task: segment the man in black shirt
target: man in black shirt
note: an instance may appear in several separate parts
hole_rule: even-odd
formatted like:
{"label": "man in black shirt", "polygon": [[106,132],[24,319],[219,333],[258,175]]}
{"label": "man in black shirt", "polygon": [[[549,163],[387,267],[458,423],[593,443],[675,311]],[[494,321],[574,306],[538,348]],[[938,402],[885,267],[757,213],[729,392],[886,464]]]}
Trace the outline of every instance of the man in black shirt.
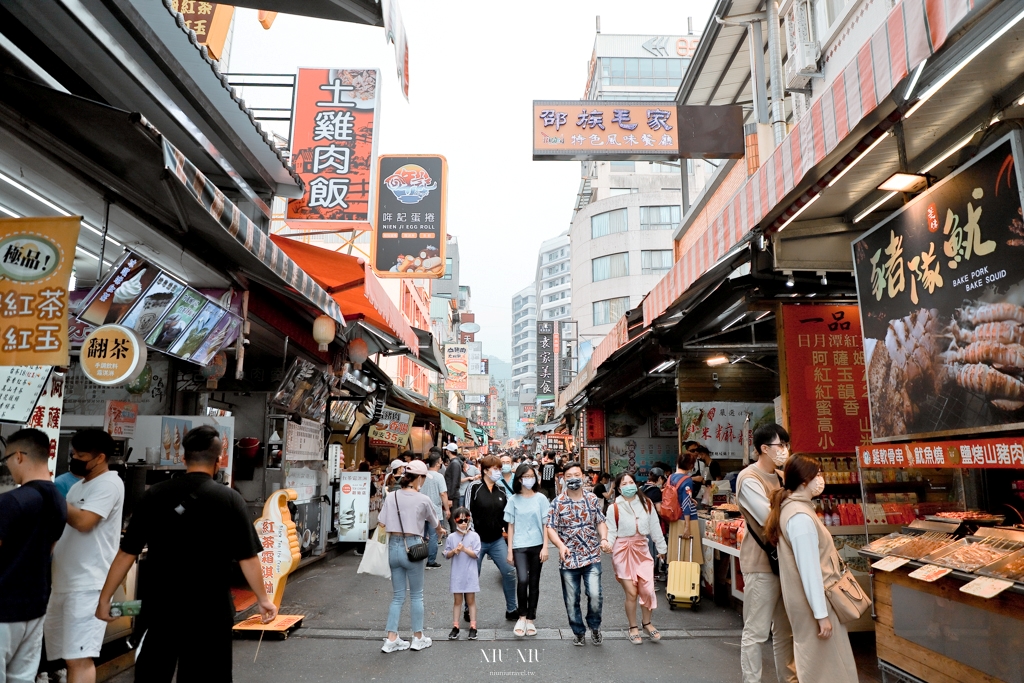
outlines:
{"label": "man in black shirt", "polygon": [[[462,477],[463,461],[458,457],[457,446],[455,443],[449,443],[444,447],[450,459],[446,467],[444,475],[447,487],[448,500],[450,501],[452,510],[459,506],[460,498],[460,486]],[[454,524],[449,526],[454,532]]]}
{"label": "man in black shirt", "polygon": [[478,568],[482,567],[484,555],[490,555],[491,559],[502,575],[503,589],[506,605],[506,619],[510,621],[518,620],[516,585],[516,571],[514,566],[508,563],[508,546],[503,534],[507,527],[503,517],[507,500],[506,493],[498,483],[501,478],[501,463],[498,457],[489,454],[480,460],[483,484],[474,487],[469,495],[469,505],[474,529],[480,537],[481,549],[477,556]]}
{"label": "man in black shirt", "polygon": [[258,555],[263,549],[240,494],[211,480],[218,470],[221,442],[217,429],[203,425],[187,432],[182,442],[185,450],[186,475],[150,487],[138,502],[102,590],[96,617],[110,622],[110,599],[143,549],[148,546],[145,571],[147,584],[155,589],[142,594],[143,614],[149,626],[136,664],[135,679],[138,683],[169,683],[176,669],[178,683],[232,681],[232,629],[234,612],[229,589],[234,562],[238,562],[249,585],[256,595],[264,624],[276,617],[277,607],[265,594]]}
{"label": "man in black shirt", "polygon": [[555,460],[555,452],[547,450],[543,452],[540,475],[540,490],[547,498],[549,502],[553,500],[556,494],[556,479],[560,469]]}
{"label": "man in black shirt", "polygon": [[0,463],[5,463],[18,487],[0,495],[0,670],[0,680],[15,681],[35,681],[39,663],[43,636],[43,623],[50,594],[51,558],[53,547],[64,531],[67,518],[66,501],[50,480],[48,465],[50,441],[45,433],[37,429],[22,429],[11,435]]}

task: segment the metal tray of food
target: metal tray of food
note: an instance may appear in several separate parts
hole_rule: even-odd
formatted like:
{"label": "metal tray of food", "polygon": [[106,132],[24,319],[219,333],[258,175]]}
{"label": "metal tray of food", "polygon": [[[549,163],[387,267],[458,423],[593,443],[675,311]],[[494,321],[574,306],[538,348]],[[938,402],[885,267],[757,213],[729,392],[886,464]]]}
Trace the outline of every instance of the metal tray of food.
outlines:
{"label": "metal tray of food", "polygon": [[888,555],[893,553],[895,549],[918,536],[914,535],[895,532],[870,542],[858,550],[881,555]]}
{"label": "metal tray of food", "polygon": [[896,547],[890,554],[913,560],[918,560],[939,550],[955,540],[952,535],[935,532],[928,532]]}
{"label": "metal tray of food", "polygon": [[1022,549],[1010,554],[987,566],[981,568],[976,572],[982,575],[1015,581],[1020,583],[1024,583],[1024,549]]}
{"label": "metal tray of food", "polygon": [[1005,515],[997,515],[975,512],[967,512],[963,513],[952,513],[928,515],[924,518],[929,521],[976,524],[983,525],[1002,525],[1005,521]]}
{"label": "metal tray of food", "polygon": [[973,572],[980,568],[993,563],[1007,555],[1021,548],[1021,544],[1001,539],[984,539],[973,537],[968,537],[947,545],[925,557],[920,561],[966,572]]}

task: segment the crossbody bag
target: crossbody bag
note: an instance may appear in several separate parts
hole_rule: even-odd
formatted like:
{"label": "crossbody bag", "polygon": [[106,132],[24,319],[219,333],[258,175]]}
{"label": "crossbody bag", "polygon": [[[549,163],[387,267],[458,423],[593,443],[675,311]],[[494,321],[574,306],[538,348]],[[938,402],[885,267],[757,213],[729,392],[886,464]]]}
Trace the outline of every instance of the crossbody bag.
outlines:
{"label": "crossbody bag", "polygon": [[417,562],[425,560],[428,556],[428,546],[421,536],[418,536],[419,540],[410,546],[408,542],[408,536],[405,535],[404,528],[404,524],[402,520],[400,504],[396,496],[394,500],[396,506],[403,535],[403,540],[409,562]]}

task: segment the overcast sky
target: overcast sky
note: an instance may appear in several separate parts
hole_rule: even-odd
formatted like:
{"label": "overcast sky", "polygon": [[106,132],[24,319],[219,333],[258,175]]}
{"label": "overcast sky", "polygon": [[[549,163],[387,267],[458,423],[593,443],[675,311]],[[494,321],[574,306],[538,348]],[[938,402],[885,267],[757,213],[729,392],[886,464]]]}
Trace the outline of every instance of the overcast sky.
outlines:
{"label": "overcast sky", "polygon": [[279,14],[270,31],[260,27],[254,10],[237,9],[229,62],[230,72],[293,73],[298,66],[334,68],[379,68],[382,72],[382,99],[378,149],[379,154],[440,153],[449,163],[448,232],[458,237],[461,256],[461,284],[470,286],[484,353],[511,359],[511,296],[534,279],[539,243],[568,229],[580,176],[580,162],[534,162],[531,158],[531,102],[535,99],[581,99],[595,36],[595,17],[600,14],[602,33],[685,35],[688,15],[694,17],[694,32],[701,32],[714,0],[583,0],[523,0],[513,3],[471,2],[467,0],[403,0],[401,8],[410,44],[410,102],[403,99],[395,72],[394,46],[385,44],[383,29]]}

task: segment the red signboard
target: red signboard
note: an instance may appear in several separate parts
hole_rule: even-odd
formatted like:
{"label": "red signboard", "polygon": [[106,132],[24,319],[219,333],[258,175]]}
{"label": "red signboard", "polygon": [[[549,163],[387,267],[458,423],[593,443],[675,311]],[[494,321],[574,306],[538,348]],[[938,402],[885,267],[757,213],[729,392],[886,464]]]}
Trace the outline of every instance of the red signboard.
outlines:
{"label": "red signboard", "polygon": [[585,408],[585,433],[586,443],[592,445],[602,444],[605,438],[605,414],[603,409],[595,408]]}
{"label": "red signboard", "polygon": [[899,467],[932,468],[971,468],[975,467],[990,468],[1024,469],[1024,436],[968,440],[857,446],[857,454],[862,466],[868,468]]}
{"label": "red signboard", "polygon": [[794,453],[851,453],[859,445],[871,444],[871,434],[860,320],[857,306],[825,305],[787,305],[783,307],[782,324],[787,384],[783,393],[790,425],[791,446]]}
{"label": "red signboard", "polygon": [[[375,127],[378,119],[379,103],[378,71],[373,69],[332,69],[301,68],[298,73],[294,106],[291,158],[306,187],[304,196],[288,202],[287,221],[290,225],[297,221],[327,221],[348,223],[338,229],[369,230],[372,218],[375,175],[377,163]],[[322,230],[329,228],[320,223],[316,228]]]}

